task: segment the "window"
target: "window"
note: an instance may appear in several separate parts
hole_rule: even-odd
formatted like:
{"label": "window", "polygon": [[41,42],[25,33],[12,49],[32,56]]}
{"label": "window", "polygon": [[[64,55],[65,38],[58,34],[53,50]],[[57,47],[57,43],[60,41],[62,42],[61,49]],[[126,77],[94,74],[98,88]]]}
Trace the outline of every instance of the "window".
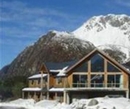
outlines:
{"label": "window", "polygon": [[62,83],[62,78],[61,77],[57,77],[56,80],[57,85],[58,84]]}
{"label": "window", "polygon": [[91,87],[104,87],[104,75],[102,74],[95,74],[91,75]]}
{"label": "window", "polygon": [[87,72],[88,70],[88,66],[87,62],[85,62],[82,64],[73,71],[75,72]]}
{"label": "window", "polygon": [[91,72],[104,72],[104,59],[98,54],[96,54],[96,56],[95,54],[93,58],[92,56],[91,63]]}
{"label": "window", "polygon": [[41,82],[41,79],[39,77],[38,79],[38,84],[42,83]]}
{"label": "window", "polygon": [[30,97],[33,98],[34,94],[34,92],[30,92]]}
{"label": "window", "polygon": [[119,74],[115,74],[113,75],[108,75],[107,83],[108,83],[107,87],[122,87],[121,84],[122,86],[123,80],[123,75]]}
{"label": "window", "polygon": [[107,64],[108,66],[107,67],[107,71],[110,72],[120,72],[117,68],[108,62]]}
{"label": "window", "polygon": [[47,82],[47,77],[46,75],[43,79],[44,82]]}
{"label": "window", "polygon": [[73,87],[86,87],[87,85],[87,75],[83,74],[85,75],[73,74]]}

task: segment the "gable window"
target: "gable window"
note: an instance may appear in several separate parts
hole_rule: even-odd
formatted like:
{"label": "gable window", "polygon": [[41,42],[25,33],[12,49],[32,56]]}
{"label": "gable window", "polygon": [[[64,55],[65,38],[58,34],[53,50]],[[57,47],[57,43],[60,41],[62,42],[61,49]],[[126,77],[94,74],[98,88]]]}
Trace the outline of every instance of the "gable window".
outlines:
{"label": "gable window", "polygon": [[94,55],[91,59],[91,72],[104,72],[104,59],[98,54]]}
{"label": "gable window", "polygon": [[86,87],[87,85],[87,75],[85,74],[73,74],[73,87]]}
{"label": "gable window", "polygon": [[88,64],[89,63],[85,62],[83,63],[74,70],[74,72],[87,72],[88,70]]}
{"label": "gable window", "polygon": [[107,71],[110,72],[120,72],[119,69],[118,69],[110,63],[108,61],[107,66]]}

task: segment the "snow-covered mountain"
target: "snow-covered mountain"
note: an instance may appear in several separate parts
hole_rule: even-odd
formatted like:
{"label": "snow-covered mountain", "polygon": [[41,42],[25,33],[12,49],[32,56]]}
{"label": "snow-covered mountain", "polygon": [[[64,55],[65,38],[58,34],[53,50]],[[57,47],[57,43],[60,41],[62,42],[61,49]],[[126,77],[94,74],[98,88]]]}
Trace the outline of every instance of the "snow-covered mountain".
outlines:
{"label": "snow-covered mountain", "polygon": [[100,49],[102,49],[112,57],[121,63],[130,60],[130,16],[124,15],[119,15],[109,14],[105,16],[101,15],[102,16],[95,16],[86,21],[83,25],[74,31],[72,32],[65,32],[51,31],[44,35],[40,38],[32,45],[28,47],[16,57],[10,65],[6,66],[2,69],[0,74],[11,74],[11,76],[14,72],[14,75],[19,74],[24,74],[25,71],[25,75],[28,74],[35,73],[43,62],[63,62],[70,61],[78,59],[80,59],[96,47]]}
{"label": "snow-covered mountain", "polygon": [[101,15],[102,16],[95,16],[86,21],[83,25],[74,31],[73,32],[73,33],[76,37],[80,39],[85,40],[92,42],[95,46],[102,49],[106,48],[113,49],[118,49],[125,53],[127,58],[127,60],[130,56],[130,16],[124,15],[119,15],[109,14],[105,16]]}

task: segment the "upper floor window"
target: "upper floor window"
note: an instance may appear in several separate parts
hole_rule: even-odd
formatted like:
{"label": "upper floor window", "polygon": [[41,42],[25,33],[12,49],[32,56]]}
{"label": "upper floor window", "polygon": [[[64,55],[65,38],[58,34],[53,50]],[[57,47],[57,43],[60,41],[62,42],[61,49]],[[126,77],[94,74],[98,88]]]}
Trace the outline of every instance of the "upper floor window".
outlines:
{"label": "upper floor window", "polygon": [[88,70],[88,64],[89,63],[85,62],[83,63],[74,70],[74,72],[87,72]]}
{"label": "upper floor window", "polygon": [[98,54],[94,55],[91,59],[91,72],[104,72],[104,59]]}
{"label": "upper floor window", "polygon": [[91,87],[104,87],[104,75],[102,74],[95,74],[91,75]]}
{"label": "upper floor window", "polygon": [[110,72],[120,72],[119,69],[118,69],[113,65],[111,63],[107,62],[107,71]]}
{"label": "upper floor window", "polygon": [[107,80],[107,86],[110,87],[122,87],[123,83],[123,75],[121,74],[112,74],[114,75],[110,74],[106,77],[108,77]]}
{"label": "upper floor window", "polygon": [[61,77],[57,77],[56,80],[56,84],[61,84],[62,82],[62,78]]}
{"label": "upper floor window", "polygon": [[46,75],[43,79],[44,82],[47,82],[47,77]]}
{"label": "upper floor window", "polygon": [[42,83],[41,82],[41,79],[39,77],[38,79],[38,84]]}

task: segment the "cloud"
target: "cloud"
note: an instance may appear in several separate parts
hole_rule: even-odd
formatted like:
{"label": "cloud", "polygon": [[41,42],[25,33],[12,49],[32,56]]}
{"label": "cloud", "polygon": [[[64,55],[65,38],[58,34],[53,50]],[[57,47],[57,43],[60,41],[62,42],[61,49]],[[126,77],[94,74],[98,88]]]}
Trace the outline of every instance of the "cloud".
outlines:
{"label": "cloud", "polygon": [[[1,57],[6,61],[6,58],[10,58],[8,59],[11,60],[23,49],[28,45],[29,45],[37,40],[41,35],[45,34],[50,30],[67,31],[71,31],[75,29],[75,27],[78,27],[80,23],[86,17],[71,13],[71,14],[65,11],[57,10],[56,8],[48,7],[41,6],[41,7],[34,4],[33,5],[33,0],[30,1],[26,0],[4,0],[0,1],[0,38],[0,52],[2,52]],[[2,61],[2,66],[6,63],[8,63]],[[8,52],[10,52],[10,54],[8,57]],[[11,56],[12,54],[12,58]]]}
{"label": "cloud", "polygon": [[130,7],[130,0],[116,0],[116,4],[117,2],[118,4],[123,6]]}
{"label": "cloud", "polygon": [[[64,29],[70,30],[75,27],[74,25],[76,21],[74,18],[79,17],[71,15],[64,13],[63,13],[58,10],[47,8],[33,7],[29,7],[29,5],[27,3],[19,1],[2,1],[2,5],[0,5],[1,13],[0,20],[0,24],[1,22],[2,26],[0,26],[0,28],[2,31],[3,36],[10,37],[38,37],[39,35],[44,33],[48,31],[49,30],[55,29],[60,30],[66,30]],[[74,26],[67,26],[69,25],[73,24],[72,25]]]}

